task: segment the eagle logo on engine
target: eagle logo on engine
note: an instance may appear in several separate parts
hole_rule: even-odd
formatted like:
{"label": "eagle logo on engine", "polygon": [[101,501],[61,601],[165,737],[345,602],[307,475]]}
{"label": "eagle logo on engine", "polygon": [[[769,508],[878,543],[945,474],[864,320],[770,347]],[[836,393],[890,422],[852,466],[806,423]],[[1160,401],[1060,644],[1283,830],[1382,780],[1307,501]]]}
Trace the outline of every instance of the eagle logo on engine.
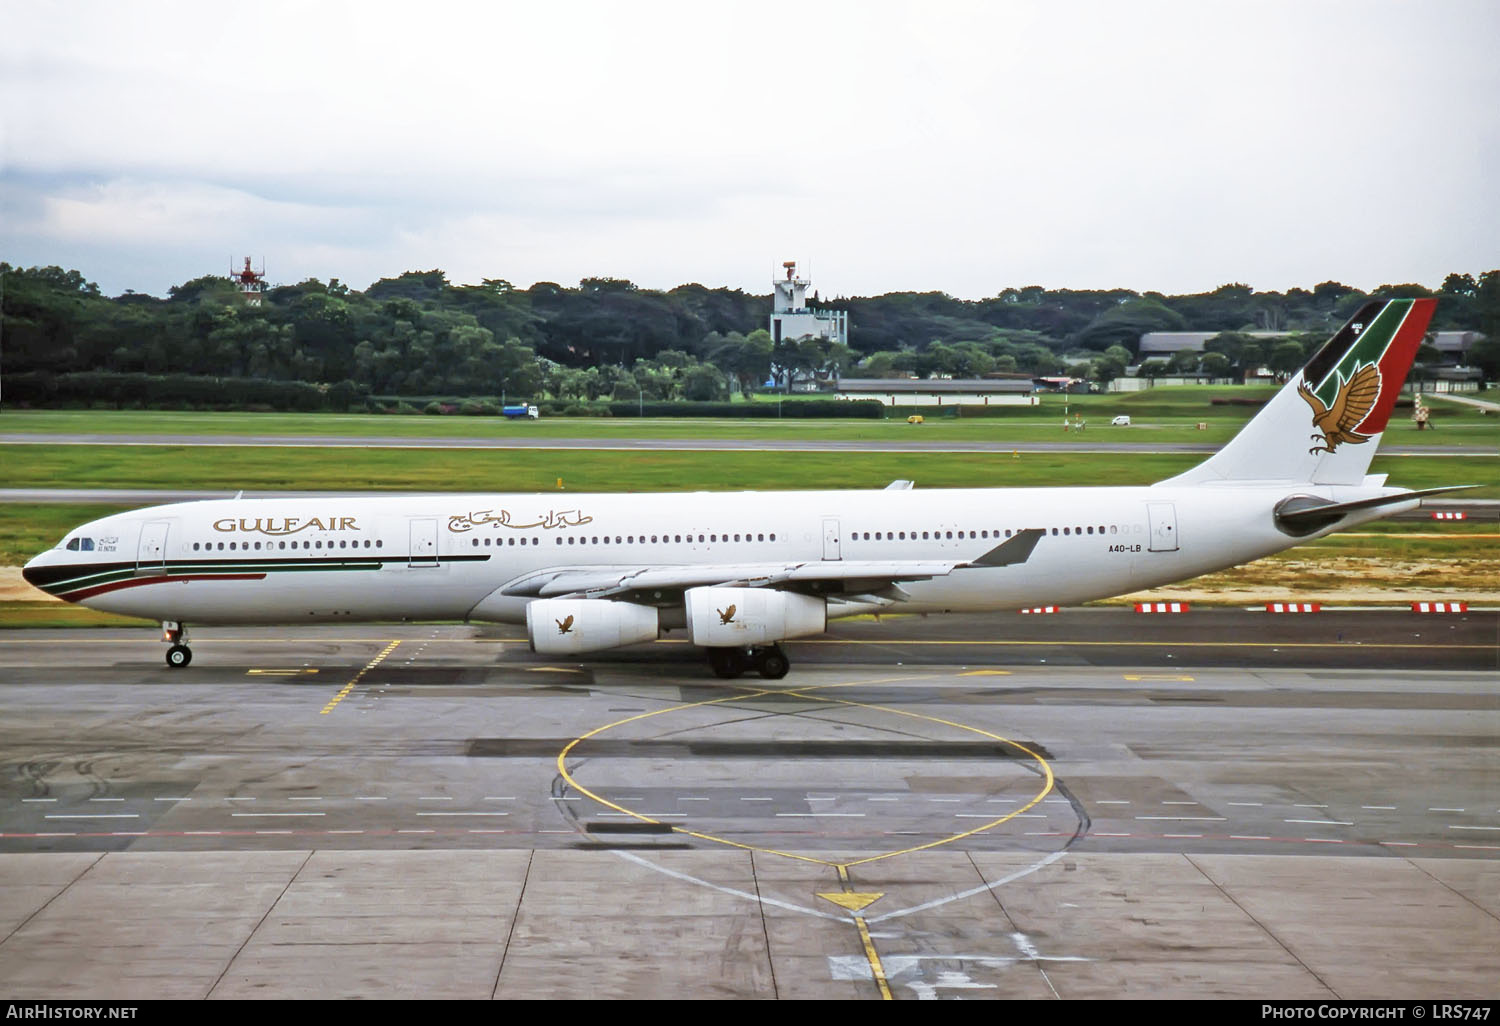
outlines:
{"label": "eagle logo on engine", "polygon": [[563,620],[555,620],[560,635],[565,635],[573,632],[574,615],[569,615]]}
{"label": "eagle logo on engine", "polygon": [[734,616],[737,609],[737,605],[731,604],[727,610],[716,610],[721,619],[721,625],[727,625],[734,622]]}

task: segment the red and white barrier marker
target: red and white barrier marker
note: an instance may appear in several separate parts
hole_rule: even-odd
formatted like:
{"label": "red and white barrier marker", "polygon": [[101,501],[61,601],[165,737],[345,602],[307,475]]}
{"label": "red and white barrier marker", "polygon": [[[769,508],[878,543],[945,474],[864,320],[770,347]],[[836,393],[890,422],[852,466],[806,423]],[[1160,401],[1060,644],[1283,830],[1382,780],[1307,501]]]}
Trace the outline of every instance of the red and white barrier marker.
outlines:
{"label": "red and white barrier marker", "polygon": [[1148,602],[1148,603],[1135,603],[1135,613],[1187,613],[1190,609],[1190,604],[1186,602]]}
{"label": "red and white barrier marker", "polygon": [[1422,613],[1462,613],[1468,611],[1468,606],[1466,602],[1456,601],[1441,601],[1437,602],[1411,602],[1412,611]]}
{"label": "red and white barrier marker", "polygon": [[1022,614],[1050,614],[1059,612],[1059,607],[1055,606],[1044,606],[1040,607],[1024,608],[1018,611]]}
{"label": "red and white barrier marker", "polygon": [[1314,613],[1321,612],[1321,605],[1317,603],[1301,603],[1269,602],[1264,605],[1267,612],[1280,613]]}
{"label": "red and white barrier marker", "polygon": [[1432,511],[1431,518],[1435,520],[1467,520],[1467,513],[1462,511]]}

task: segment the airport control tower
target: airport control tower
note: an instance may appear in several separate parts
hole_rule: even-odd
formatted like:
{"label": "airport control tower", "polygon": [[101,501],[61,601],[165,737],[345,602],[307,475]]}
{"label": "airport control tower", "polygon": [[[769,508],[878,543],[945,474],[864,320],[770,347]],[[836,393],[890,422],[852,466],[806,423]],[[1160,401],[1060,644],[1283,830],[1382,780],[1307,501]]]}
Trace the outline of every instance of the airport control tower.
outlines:
{"label": "airport control tower", "polygon": [[265,274],[263,265],[260,272],[255,272],[251,266],[251,258],[247,256],[244,260],[243,269],[238,271],[231,269],[230,278],[235,281],[246,304],[250,306],[260,306],[265,288]]}
{"label": "airport control tower", "polygon": [[806,305],[806,295],[811,280],[796,276],[796,261],[783,262],[785,278],[773,280],[773,308],[770,318],[770,332],[773,342],[807,337],[822,338],[848,345],[848,326],[847,311],[811,310]]}

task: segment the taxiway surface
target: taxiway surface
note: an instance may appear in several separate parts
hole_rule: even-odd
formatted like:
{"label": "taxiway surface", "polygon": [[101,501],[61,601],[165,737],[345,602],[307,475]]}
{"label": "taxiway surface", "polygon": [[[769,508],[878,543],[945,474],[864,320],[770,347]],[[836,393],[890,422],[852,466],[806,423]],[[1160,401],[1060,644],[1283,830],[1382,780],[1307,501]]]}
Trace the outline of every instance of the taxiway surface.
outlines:
{"label": "taxiway surface", "polygon": [[1491,997],[1500,973],[1500,703],[1495,692],[1500,615],[1339,612],[1297,617],[1230,610],[1157,618],[1112,609],[1044,616],[957,617],[845,623],[832,636],[788,644],[794,671],[782,681],[712,679],[685,644],[643,645],[616,658],[562,663],[531,655],[516,629],[437,626],[200,630],[191,668],[167,671],[152,631],[9,631],[0,636],[0,991],[31,997],[421,996],[426,997]]}

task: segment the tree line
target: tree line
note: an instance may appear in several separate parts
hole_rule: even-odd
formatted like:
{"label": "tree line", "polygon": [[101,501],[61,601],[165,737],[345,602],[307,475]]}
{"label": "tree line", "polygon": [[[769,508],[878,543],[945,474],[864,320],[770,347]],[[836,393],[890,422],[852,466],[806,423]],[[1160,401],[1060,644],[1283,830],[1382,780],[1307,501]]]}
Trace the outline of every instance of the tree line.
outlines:
{"label": "tree line", "polygon": [[[1369,294],[1333,281],[1277,294],[1231,283],[1207,293],[1175,296],[1122,290],[1003,289],[990,299],[963,300],[938,292],[813,299],[810,306],[848,310],[852,336],[847,346],[818,339],[770,339],[771,297],[693,284],[659,292],[616,278],[586,278],[573,288],[544,281],[522,290],[499,278],[455,286],[441,270],[407,272],[357,291],[335,279],[268,288],[254,305],[225,277],[204,276],[171,288],[165,298],[129,292],[108,298],[76,269],[0,266],[0,363],[7,398],[76,400],[99,382],[110,381],[112,402],[129,402],[129,381],[176,379],[175,403],[196,392],[182,382],[210,378],[245,403],[278,404],[276,389],[238,389],[234,382],[278,382],[315,388],[325,407],[442,396],[556,401],[723,401],[793,376],[1078,376],[1106,382],[1134,363],[1139,338],[1150,331],[1213,331],[1207,350],[1144,364],[1139,373],[1235,377],[1261,367],[1289,372],[1369,297],[1439,296],[1433,330],[1480,330],[1489,337],[1470,356],[1490,380],[1500,375],[1500,271],[1449,274],[1436,290],[1414,284],[1383,285]],[[307,408],[310,392],[299,386],[294,408]],[[1287,332],[1283,339],[1256,338],[1251,331]]]}

